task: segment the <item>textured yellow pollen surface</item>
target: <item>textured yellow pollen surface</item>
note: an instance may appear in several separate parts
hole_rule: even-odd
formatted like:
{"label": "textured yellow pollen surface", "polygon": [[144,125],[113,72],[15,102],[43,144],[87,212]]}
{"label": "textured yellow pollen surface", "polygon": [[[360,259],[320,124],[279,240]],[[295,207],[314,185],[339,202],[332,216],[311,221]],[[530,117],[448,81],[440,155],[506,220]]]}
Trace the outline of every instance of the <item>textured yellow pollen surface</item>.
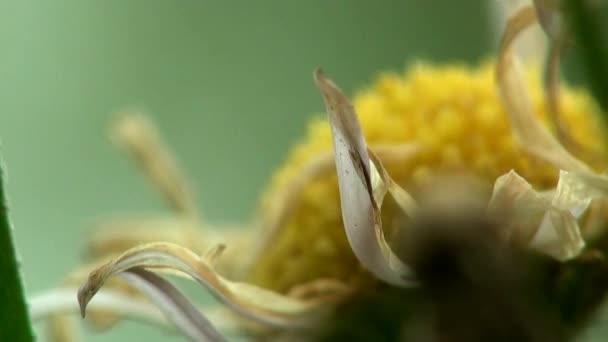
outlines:
{"label": "textured yellow pollen surface", "polygon": [[[371,148],[379,144],[402,144],[418,141],[424,148],[424,153],[410,160],[385,165],[392,177],[407,190],[415,193],[415,188],[432,179],[434,175],[447,170],[465,170],[491,186],[496,178],[513,169],[539,189],[552,187],[556,183],[558,171],[524,152],[514,140],[508,118],[501,105],[496,89],[492,63],[474,69],[458,66],[437,67],[421,64],[402,75],[389,73],[383,75],[369,88],[356,95],[353,100],[366,139]],[[330,172],[318,177],[307,184],[296,209],[256,261],[248,280],[265,287],[284,292],[296,285],[322,278],[334,278],[348,282],[367,277],[349,247],[342,223],[338,190],[334,168]],[[603,156],[606,142],[602,137],[597,108],[586,93],[561,87],[561,115],[569,130],[569,135],[584,149],[576,155],[596,169],[604,168],[596,152]],[[287,161],[275,175],[263,202],[262,211],[276,205],[276,194],[302,172],[302,167],[314,157],[331,150],[331,135],[325,115],[313,119],[304,140],[292,150]],[[545,105],[538,70],[530,70],[527,75],[528,88],[538,117],[547,124]],[[382,213],[385,232],[399,223],[399,215],[391,201],[386,201]]]}

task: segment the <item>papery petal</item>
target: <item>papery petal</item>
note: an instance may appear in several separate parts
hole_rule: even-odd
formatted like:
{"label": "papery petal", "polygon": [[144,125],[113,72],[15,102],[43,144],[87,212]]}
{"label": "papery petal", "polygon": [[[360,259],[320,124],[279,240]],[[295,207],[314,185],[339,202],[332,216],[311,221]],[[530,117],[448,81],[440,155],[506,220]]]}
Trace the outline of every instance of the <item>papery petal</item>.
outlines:
{"label": "papery petal", "polygon": [[[547,36],[543,29],[540,27],[531,27],[524,37],[518,40],[514,47],[515,52],[524,62],[539,65],[543,62],[547,46]],[[525,7],[532,7],[532,0],[497,0],[497,1],[487,1],[489,7],[492,11],[492,19],[491,21],[492,27],[495,31],[496,37],[500,38],[503,33],[506,21],[511,18],[513,14]]]}
{"label": "papery petal", "polygon": [[488,205],[489,216],[498,218],[510,224],[505,226],[506,231],[501,232],[505,238],[516,243],[526,245],[529,243],[536,233],[535,227],[539,225],[550,202],[550,198],[546,195],[535,191],[531,185],[514,171],[512,169],[510,172],[497,178],[494,185],[493,193]]}
{"label": "papery petal", "polygon": [[527,7],[519,12],[510,20],[502,40],[496,68],[496,75],[502,100],[510,119],[515,136],[524,148],[533,154],[554,165],[559,169],[574,171],[589,170],[586,165],[571,155],[563,147],[540,122],[535,116],[525,83],[522,76],[521,71],[516,59],[511,50],[511,46],[515,38],[527,27],[535,22],[535,14],[531,8]]}
{"label": "papery petal", "polygon": [[168,270],[182,274],[206,287],[214,296],[228,307],[243,316],[264,324],[282,327],[307,327],[313,320],[320,319],[325,311],[321,303],[299,300],[283,296],[277,293],[248,284],[229,281],[221,276],[213,269],[208,260],[204,260],[189,250],[178,245],[167,243],[156,243],[140,246],[129,250],[117,259],[91,272],[88,280],[79,290],[78,297],[83,313],[89,301],[102,286],[106,280],[118,274],[134,267],[151,268],[162,270]]}
{"label": "papery petal", "polygon": [[[384,167],[378,154],[368,149],[368,151],[370,158],[372,170],[372,185],[374,189],[374,196],[379,203],[378,206],[381,206],[382,200],[377,198],[381,192],[383,197],[387,189],[397,204],[403,211],[409,217],[413,216],[417,208],[416,201],[411,196],[411,195],[398,185],[390,176]],[[373,185],[375,181],[380,190],[376,190]],[[418,147],[417,152],[422,150]],[[416,148],[417,146],[415,145],[412,147]]]}
{"label": "papery petal", "polygon": [[149,271],[139,268],[132,268],[122,273],[121,277],[126,280],[129,284],[135,287],[148,296],[165,315],[178,329],[182,333],[193,341],[227,341],[189,300],[178,290],[170,283],[159,276]]}
{"label": "papery petal", "polygon": [[535,156],[551,164],[558,169],[576,173],[579,178],[585,181],[588,185],[608,194],[608,177],[592,172],[588,166],[568,152],[559,142],[540,122],[534,114],[532,105],[518,63],[511,50],[512,43],[520,32],[535,21],[535,13],[528,7],[519,12],[511,19],[503,37],[499,51],[499,55],[496,67],[496,74],[498,86],[503,103],[510,119],[514,134],[522,147]]}
{"label": "papery petal", "polygon": [[511,240],[552,256],[559,260],[566,260],[577,256],[585,246],[578,224],[578,220],[587,209],[595,195],[594,191],[590,190],[579,177],[564,171],[560,172],[560,177],[556,190],[551,193],[543,193],[534,190],[531,185],[513,171],[496,179],[493,194],[488,206],[489,213],[494,217],[502,218],[507,223],[504,235]]}
{"label": "papery petal", "polygon": [[585,246],[577,220],[570,212],[553,208],[549,208],[545,214],[542,222],[538,228],[537,233],[529,244],[531,248],[552,256],[557,259],[564,261],[578,256]]}
{"label": "papery petal", "polygon": [[544,77],[545,93],[548,114],[553,125],[558,139],[564,146],[574,152],[583,150],[582,146],[572,138],[566,125],[562,118],[559,100],[560,96],[559,77],[559,72],[560,58],[566,49],[568,42],[562,23],[561,13],[557,0],[534,0],[534,4],[537,19],[540,25],[549,39],[548,49],[544,71]]}
{"label": "papery petal", "polygon": [[[281,229],[287,226],[286,224],[298,207],[302,198],[302,193],[310,182],[335,171],[335,160],[333,150],[315,156],[303,165],[297,175],[285,186],[280,189],[278,193],[273,195],[270,213],[263,217],[264,232],[255,245],[249,245],[248,249],[253,250],[250,257],[242,258],[245,265],[244,269],[250,269],[258,256],[273,244]],[[373,146],[375,153],[386,165],[403,165],[423,151],[418,143],[410,142],[401,144],[379,144]],[[409,194],[403,194],[404,190],[398,191],[390,183],[388,189],[395,198],[398,204],[403,203]]]}
{"label": "papery petal", "polygon": [[362,264],[371,272],[380,279],[390,284],[401,286],[408,286],[413,284],[411,271],[393,252],[384,237],[380,217],[380,204],[388,188],[386,182],[382,181],[378,169],[381,165],[371,165],[365,141],[353,107],[349,100],[335,84],[325,77],[320,70],[316,70],[314,74],[315,81],[324,99],[331,130],[341,203],[342,216],[348,240],[354,253]]}
{"label": "papery petal", "polygon": [[[156,324],[166,325],[167,323],[159,309],[150,303],[118,291],[105,289],[96,294],[95,301],[90,304],[95,310],[106,311],[110,311],[119,315]],[[59,288],[33,296],[29,300],[30,316],[34,322],[44,319],[55,313],[65,314],[78,312],[79,309],[78,304],[74,297],[77,292],[77,288]]]}
{"label": "papery petal", "polygon": [[[94,300],[89,303],[87,310],[89,314],[98,312],[111,313],[115,316],[152,325],[158,328],[169,330],[173,327],[159,307],[146,299],[138,297],[112,289],[106,287],[97,293]],[[28,300],[29,304],[30,316],[34,322],[46,319],[54,320],[59,318],[60,322],[48,322],[60,330],[55,332],[53,341],[77,341],[81,339],[70,336],[66,339],[62,339],[63,334],[72,332],[74,330],[71,324],[66,329],[70,328],[69,332],[62,330],[63,322],[72,323],[72,316],[80,311],[78,303],[74,297],[79,289],[72,287],[54,289],[34,296]],[[213,326],[223,332],[237,333],[238,323],[234,318],[227,315],[223,308],[213,307],[207,307],[202,310]]]}
{"label": "papery petal", "polygon": [[162,141],[159,134],[153,124],[143,115],[137,112],[124,112],[118,114],[111,127],[111,138],[118,145],[124,148],[129,155],[135,160],[151,182],[163,195],[168,204],[177,212],[194,218],[199,215],[197,208],[195,197],[188,182],[178,166],[169,150]]}

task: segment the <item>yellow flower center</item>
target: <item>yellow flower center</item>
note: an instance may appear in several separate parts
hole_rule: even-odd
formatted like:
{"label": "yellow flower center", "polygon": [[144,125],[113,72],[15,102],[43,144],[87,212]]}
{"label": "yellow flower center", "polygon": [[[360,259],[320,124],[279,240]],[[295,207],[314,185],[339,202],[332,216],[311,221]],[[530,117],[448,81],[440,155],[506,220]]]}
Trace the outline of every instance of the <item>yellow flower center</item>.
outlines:
{"label": "yellow flower center", "polygon": [[[357,95],[353,101],[368,144],[373,149],[375,145],[398,145],[418,141],[425,151],[412,159],[385,165],[392,177],[415,196],[415,189],[444,170],[464,170],[490,185],[499,176],[513,169],[537,188],[542,189],[554,186],[557,180],[558,170],[526,153],[514,140],[510,125],[497,94],[492,65],[488,63],[480,68],[471,70],[461,66],[435,67],[421,64],[404,75],[385,74],[370,88]],[[297,285],[321,278],[335,278],[349,283],[366,276],[349,247],[342,223],[335,171],[329,172],[316,178],[306,185],[295,210],[254,264],[248,280],[265,287],[284,292]],[[569,136],[581,149],[572,152],[596,169],[604,168],[605,142],[595,105],[586,93],[562,87],[560,100],[561,118],[569,130]],[[332,149],[331,137],[327,119],[323,116],[312,120],[305,140],[293,149],[288,160],[275,175],[263,204],[266,209],[272,206],[278,192],[299,175],[303,166],[313,158]],[[527,81],[535,112],[544,123],[548,124],[541,82],[537,76],[539,70],[530,70],[527,75]],[[382,216],[386,232],[399,223],[399,216],[393,202],[389,201],[383,205]]]}

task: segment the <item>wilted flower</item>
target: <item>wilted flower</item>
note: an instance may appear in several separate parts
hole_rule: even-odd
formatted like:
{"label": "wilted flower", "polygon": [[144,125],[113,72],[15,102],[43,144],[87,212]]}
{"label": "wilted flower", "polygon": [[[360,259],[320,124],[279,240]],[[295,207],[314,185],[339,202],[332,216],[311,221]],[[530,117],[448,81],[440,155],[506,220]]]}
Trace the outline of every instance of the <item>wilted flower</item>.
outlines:
{"label": "wilted flower", "polygon": [[[408,239],[411,220],[418,216],[420,203],[429,192],[444,193],[443,207],[462,207],[461,199],[451,195],[442,182],[456,175],[474,180],[480,191],[467,190],[476,201],[481,200],[483,215],[500,222],[499,242],[533,250],[559,261],[575,259],[585,250],[585,239],[604,231],[600,209],[608,189],[608,179],[595,171],[605,167],[605,140],[594,115],[596,108],[584,93],[566,89],[545,104],[539,81],[532,68],[525,82],[510,46],[522,29],[536,22],[536,12],[530,7],[518,11],[510,20],[502,42],[494,70],[489,64],[473,71],[462,67],[436,68],[422,65],[404,78],[387,73],[373,88],[356,97],[354,104],[318,69],[313,75],[324,101],[330,123],[313,120],[307,141],[297,146],[286,165],[278,172],[264,200],[258,224],[261,228],[257,235],[227,236],[211,231],[197,210],[187,185],[145,120],[138,116],[123,116],[118,122],[118,137],[133,153],[176,211],[176,216],[160,220],[120,221],[93,237],[90,252],[100,262],[84,280],[81,271],[75,272],[63,288],[34,302],[34,315],[69,312],[71,302],[64,301],[66,293],[74,295],[74,280],[84,281],[77,294],[81,312],[97,314],[96,324],[109,324],[124,314],[165,323],[152,304],[157,306],[171,324],[193,341],[224,339],[211,322],[162,275],[178,275],[199,283],[239,317],[223,316],[220,323],[232,320],[250,334],[260,336],[310,336],[321,323],[330,319],[335,308],[364,290],[385,286],[407,288],[420,286],[416,272],[395,246],[398,239]],[[560,139],[554,137],[548,127],[559,119]]]}

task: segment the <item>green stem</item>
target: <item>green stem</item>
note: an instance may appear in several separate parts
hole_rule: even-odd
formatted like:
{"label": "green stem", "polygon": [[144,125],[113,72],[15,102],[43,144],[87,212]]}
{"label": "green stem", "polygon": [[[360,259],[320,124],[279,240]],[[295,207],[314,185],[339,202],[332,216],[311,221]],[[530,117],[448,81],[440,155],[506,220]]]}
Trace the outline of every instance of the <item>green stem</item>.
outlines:
{"label": "green stem", "polygon": [[9,221],[2,178],[2,171],[0,168],[0,275],[0,341],[6,341],[25,342],[34,341],[34,335],[32,329],[28,311],[19,267],[19,263],[12,235],[12,228]]}

